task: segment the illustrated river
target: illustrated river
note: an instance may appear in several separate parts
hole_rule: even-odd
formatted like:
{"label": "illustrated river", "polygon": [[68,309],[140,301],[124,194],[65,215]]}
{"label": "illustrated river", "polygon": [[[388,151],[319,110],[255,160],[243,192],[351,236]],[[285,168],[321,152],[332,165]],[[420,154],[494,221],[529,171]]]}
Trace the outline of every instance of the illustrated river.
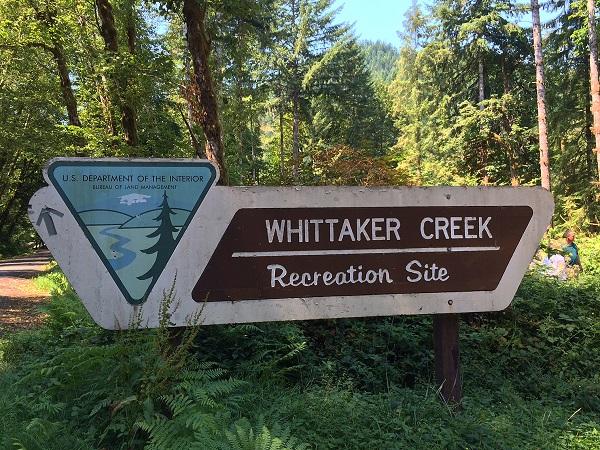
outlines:
{"label": "illustrated river", "polygon": [[115,226],[106,228],[99,232],[102,235],[118,240],[109,247],[113,252],[117,252],[122,255],[116,259],[109,259],[111,265],[113,269],[118,270],[131,264],[136,259],[136,253],[124,247],[124,246],[132,240],[123,236],[110,232],[115,229],[119,226]]}

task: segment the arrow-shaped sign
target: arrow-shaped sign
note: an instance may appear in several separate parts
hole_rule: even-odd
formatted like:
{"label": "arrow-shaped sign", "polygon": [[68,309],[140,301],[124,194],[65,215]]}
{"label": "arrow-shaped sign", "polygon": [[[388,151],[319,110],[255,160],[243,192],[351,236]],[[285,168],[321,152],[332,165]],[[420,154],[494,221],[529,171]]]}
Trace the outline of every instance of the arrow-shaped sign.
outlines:
{"label": "arrow-shaped sign", "polygon": [[40,210],[40,212],[35,225],[40,226],[43,220],[49,235],[56,235],[57,233],[52,217],[52,213],[53,214],[59,217],[63,217],[64,214],[52,208],[45,207]]}
{"label": "arrow-shaped sign", "polygon": [[[32,211],[41,211],[36,223],[46,222],[49,234],[58,234],[45,242],[95,320],[106,329],[126,328],[137,313],[146,327],[157,327],[161,301],[174,283],[177,309],[171,312],[170,319],[175,326],[183,326],[202,307],[204,324],[390,315],[477,312],[500,310],[508,307],[550,221],[554,204],[550,192],[536,187],[476,188],[448,187],[431,188],[281,187],[215,187],[218,172],[208,161],[180,160],[57,159],[51,162],[45,176],[50,186],[37,192],[31,200]],[[52,224],[52,211],[65,211],[63,219]],[[143,303],[142,312],[133,305]]]}

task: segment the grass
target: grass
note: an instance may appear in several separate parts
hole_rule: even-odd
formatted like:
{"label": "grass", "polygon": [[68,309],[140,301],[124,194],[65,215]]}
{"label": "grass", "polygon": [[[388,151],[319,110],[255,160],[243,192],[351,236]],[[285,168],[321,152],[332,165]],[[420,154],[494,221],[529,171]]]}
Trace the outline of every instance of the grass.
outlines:
{"label": "grass", "polygon": [[430,317],[399,317],[200,327],[192,346],[179,360],[173,359],[173,343],[166,330],[142,330],[118,333],[104,331],[94,325],[60,272],[51,273],[38,282],[54,289],[44,328],[16,334],[0,343],[0,448],[38,449],[79,448],[200,448],[278,448],[295,448],[300,441],[315,449],[600,449],[600,238],[578,238],[585,270],[578,278],[563,282],[534,273],[527,274],[510,308],[498,313],[463,315],[460,340],[465,395],[459,409],[445,405],[440,399],[433,378],[432,322]]}

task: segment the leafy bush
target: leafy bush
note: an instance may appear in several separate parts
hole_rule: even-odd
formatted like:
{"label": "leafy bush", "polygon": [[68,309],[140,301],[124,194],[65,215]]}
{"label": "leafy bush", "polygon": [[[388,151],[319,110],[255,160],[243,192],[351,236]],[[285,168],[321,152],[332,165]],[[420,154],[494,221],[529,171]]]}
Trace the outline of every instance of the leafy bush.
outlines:
{"label": "leafy bush", "polygon": [[268,444],[282,449],[285,442],[296,443],[291,437],[282,440],[261,425],[257,434],[233,416],[231,412],[235,408],[237,393],[246,383],[224,375],[226,371],[213,363],[197,362],[191,350],[199,328],[193,325],[176,334],[167,328],[169,313],[175,301],[172,290],[166,296],[161,309],[160,328],[153,330],[138,330],[139,323],[134,321],[132,329],[120,332],[108,332],[95,326],[61,272],[54,271],[38,282],[52,288],[52,298],[45,310],[47,314],[46,325],[42,329],[16,334],[0,345],[0,353],[4,367],[0,375],[0,410],[5,418],[0,423],[0,448],[14,447],[27,449],[58,448],[141,448],[146,444],[151,448],[226,448],[230,439],[243,439],[240,443],[256,442],[257,448]]}
{"label": "leafy bush", "polygon": [[179,335],[166,328],[168,305],[173,299],[167,295],[161,314],[161,329],[107,332],[94,325],[61,273],[56,271],[41,281],[54,287],[45,327],[16,334],[0,344],[0,448],[53,449],[123,448],[290,449],[510,448],[579,449],[600,448],[600,307],[600,239],[580,237],[578,241],[585,270],[577,277],[564,282],[532,272],[525,277],[511,306],[503,312],[466,315],[462,321],[460,341],[465,394],[460,409],[448,408],[440,401],[433,380],[432,319],[425,316],[332,320],[305,322],[192,327]]}

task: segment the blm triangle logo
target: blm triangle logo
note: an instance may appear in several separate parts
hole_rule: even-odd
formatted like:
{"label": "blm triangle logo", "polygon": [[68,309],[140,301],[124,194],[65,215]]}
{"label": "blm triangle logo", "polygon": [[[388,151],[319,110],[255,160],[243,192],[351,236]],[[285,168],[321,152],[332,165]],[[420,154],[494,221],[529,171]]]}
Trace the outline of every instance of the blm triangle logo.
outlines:
{"label": "blm triangle logo", "polygon": [[74,159],[64,160],[53,160],[47,170],[48,180],[56,189],[127,301],[133,305],[144,303],[208,191],[215,182],[217,174],[215,167],[207,161],[148,160],[136,161]]}

